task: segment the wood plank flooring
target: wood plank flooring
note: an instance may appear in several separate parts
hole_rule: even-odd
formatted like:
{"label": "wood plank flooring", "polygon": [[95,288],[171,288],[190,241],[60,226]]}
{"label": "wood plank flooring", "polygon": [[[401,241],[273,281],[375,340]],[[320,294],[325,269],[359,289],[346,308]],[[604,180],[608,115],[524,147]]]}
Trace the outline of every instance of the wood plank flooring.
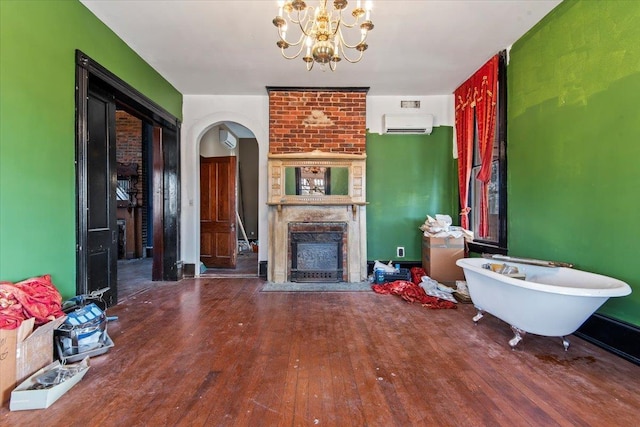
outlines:
{"label": "wood plank flooring", "polygon": [[487,314],[476,327],[471,319],[475,312],[471,305],[459,305],[458,310],[431,310],[395,297],[371,292],[301,293],[259,292],[264,282],[258,278],[197,278],[174,283],[162,282],[134,294],[107,312],[119,320],[110,323],[108,331],[116,345],[107,354],[91,359],[91,367],[84,379],[46,410],[10,412],[6,403],[0,410],[1,426],[479,426],[637,426],[640,413],[640,368],[572,335],[570,351],[564,352],[560,339],[527,335],[515,351],[506,344],[512,336],[509,326]]}

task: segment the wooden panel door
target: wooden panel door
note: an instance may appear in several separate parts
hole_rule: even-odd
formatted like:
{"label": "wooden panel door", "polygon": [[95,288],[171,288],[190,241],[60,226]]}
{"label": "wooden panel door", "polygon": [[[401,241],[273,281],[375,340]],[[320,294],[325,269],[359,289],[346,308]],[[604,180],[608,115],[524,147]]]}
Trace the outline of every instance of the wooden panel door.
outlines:
{"label": "wooden panel door", "polygon": [[87,144],[84,148],[86,155],[86,202],[86,229],[80,231],[86,234],[86,248],[83,261],[86,267],[86,288],[82,290],[87,293],[108,289],[103,298],[109,306],[117,304],[117,240],[118,232],[116,214],[116,156],[115,133],[115,104],[112,96],[93,90],[89,92],[87,107]]}
{"label": "wooden panel door", "polygon": [[200,260],[207,268],[235,268],[237,251],[236,214],[236,156],[222,157],[200,158],[200,246]]}

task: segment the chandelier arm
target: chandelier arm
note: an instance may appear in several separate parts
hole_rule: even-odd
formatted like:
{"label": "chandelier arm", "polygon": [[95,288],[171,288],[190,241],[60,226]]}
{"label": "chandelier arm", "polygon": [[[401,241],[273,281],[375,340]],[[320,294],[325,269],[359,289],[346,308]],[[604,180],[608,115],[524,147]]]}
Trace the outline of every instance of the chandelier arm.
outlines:
{"label": "chandelier arm", "polygon": [[[306,16],[310,9],[314,9],[310,6],[304,10],[303,14],[301,18],[301,13],[299,10],[296,12],[298,16],[297,20],[291,16],[291,12],[287,11],[287,17],[291,24],[295,24],[300,28],[301,32],[300,37],[297,42],[291,42],[284,37],[283,36],[283,31],[281,26],[278,27],[278,35],[280,39],[285,42],[290,46],[298,46],[305,38],[309,36],[309,29],[305,29],[305,26],[303,26],[303,22],[306,20]],[[306,26],[307,26],[313,21],[307,21]],[[284,57],[288,59],[293,59],[289,57],[283,54]],[[301,53],[300,52],[292,58],[296,57]],[[286,19],[285,22],[286,25]]]}
{"label": "chandelier arm", "polygon": [[366,41],[366,37],[358,42],[357,44],[351,45],[350,45],[343,40],[341,36],[342,43],[340,44],[349,49],[355,49],[360,43],[364,43]]}
{"label": "chandelier arm", "polygon": [[335,20],[330,20],[330,24],[331,23],[333,27],[332,35],[334,38],[339,31],[343,23],[341,10],[340,12]]}
{"label": "chandelier arm", "polygon": [[[352,45],[348,44],[343,36],[341,29],[337,32],[339,33],[340,41],[341,41],[340,45],[350,49],[355,49],[359,44],[364,43],[365,43],[368,35],[368,31],[364,37],[360,39],[357,43]],[[344,49],[341,50],[344,52]]]}
{"label": "chandelier arm", "polygon": [[[309,11],[313,11],[313,7],[311,5],[305,10],[303,18],[296,21],[291,19],[291,22],[298,25],[302,33],[301,39],[310,35],[313,25],[312,25],[314,21],[310,19],[307,21],[306,18],[307,13],[312,13]],[[298,16],[300,16],[300,11],[298,11]],[[304,25],[302,24],[306,20]]]}
{"label": "chandelier arm", "polygon": [[278,35],[280,39],[281,40],[285,42],[290,46],[297,46],[301,44],[304,40],[306,35],[305,36],[304,32],[301,34],[297,42],[292,42],[283,38],[281,28],[278,28]]}
{"label": "chandelier arm", "polygon": [[[294,59],[298,57],[302,52],[305,46],[304,44],[298,42],[299,46],[298,50],[294,55],[290,56],[286,55],[285,50],[284,48],[281,48],[281,53],[283,57],[290,60],[290,59]],[[292,46],[297,46],[295,45],[289,45]]]}
{"label": "chandelier arm", "polygon": [[312,32],[313,26],[313,21],[307,21],[304,27],[302,23],[298,23],[298,25],[300,29],[302,34],[302,38],[306,37],[310,37]]}
{"label": "chandelier arm", "polygon": [[353,23],[349,24],[350,23],[345,22],[344,18],[341,15],[343,14],[340,14],[340,16],[339,20],[342,26],[350,29],[360,25],[361,23],[359,19],[360,18],[356,18]]}
{"label": "chandelier arm", "polygon": [[314,7],[310,6],[303,10],[302,15],[300,10],[296,10],[297,18],[296,20],[292,15],[290,11],[287,11],[287,17],[291,23],[297,24],[299,25],[307,19],[307,15],[309,12],[311,8],[311,11]]}
{"label": "chandelier arm", "polygon": [[340,45],[339,47],[341,55],[341,58],[345,60],[350,63],[355,63],[359,62],[362,58],[365,50],[359,51],[359,54],[356,59],[353,59],[348,56],[346,51],[343,45]]}
{"label": "chandelier arm", "polygon": [[360,61],[362,59],[363,55],[364,52],[362,50],[359,54],[357,59],[351,59],[343,52],[342,58],[346,60],[347,62],[352,63],[356,63]]}

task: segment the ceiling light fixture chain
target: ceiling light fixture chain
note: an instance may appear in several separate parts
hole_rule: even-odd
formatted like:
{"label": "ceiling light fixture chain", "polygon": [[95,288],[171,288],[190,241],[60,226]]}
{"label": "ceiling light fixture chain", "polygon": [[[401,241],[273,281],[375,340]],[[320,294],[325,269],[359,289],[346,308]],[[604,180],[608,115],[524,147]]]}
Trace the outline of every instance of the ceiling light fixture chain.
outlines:
{"label": "ceiling light fixture chain", "polygon": [[[312,70],[314,63],[318,63],[323,69],[328,65],[331,71],[335,70],[338,62],[344,58],[347,62],[354,63],[358,62],[362,59],[364,51],[369,47],[366,41],[368,33],[374,28],[371,18],[372,1],[356,0],[356,6],[351,13],[353,18],[350,23],[344,20],[342,13],[348,4],[348,0],[333,0],[333,9],[328,9],[327,0],[319,0],[318,7],[308,6],[304,0],[285,1],[281,0],[278,3],[278,15],[271,21],[278,29],[279,39],[276,44],[281,50],[282,56],[287,59],[294,59],[303,54],[302,59],[306,64],[307,70]],[[359,37],[349,44],[342,33],[353,29],[356,33],[359,27]],[[300,33],[295,41],[287,39],[287,33],[292,26],[291,31]],[[298,48],[294,55],[287,55],[286,50],[290,47]],[[358,52],[354,58],[348,56],[350,49]]]}

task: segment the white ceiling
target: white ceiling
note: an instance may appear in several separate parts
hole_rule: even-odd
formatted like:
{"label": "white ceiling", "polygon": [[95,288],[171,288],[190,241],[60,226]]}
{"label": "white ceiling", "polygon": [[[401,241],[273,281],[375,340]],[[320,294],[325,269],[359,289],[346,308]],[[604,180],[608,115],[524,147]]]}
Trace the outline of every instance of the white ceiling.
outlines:
{"label": "white ceiling", "polygon": [[[179,91],[184,94],[243,95],[265,95],[265,86],[328,87],[370,87],[369,95],[421,96],[449,94],[494,54],[510,46],[562,0],[374,0],[371,18],[375,26],[368,38],[369,48],[361,62],[352,64],[342,61],[335,72],[323,71],[317,66],[308,73],[301,59],[285,60],[276,45],[277,30],[271,22],[277,13],[277,2],[272,0],[79,0]],[[317,0],[307,0],[308,5],[316,6]],[[355,2],[351,1],[347,11],[351,10]]]}

